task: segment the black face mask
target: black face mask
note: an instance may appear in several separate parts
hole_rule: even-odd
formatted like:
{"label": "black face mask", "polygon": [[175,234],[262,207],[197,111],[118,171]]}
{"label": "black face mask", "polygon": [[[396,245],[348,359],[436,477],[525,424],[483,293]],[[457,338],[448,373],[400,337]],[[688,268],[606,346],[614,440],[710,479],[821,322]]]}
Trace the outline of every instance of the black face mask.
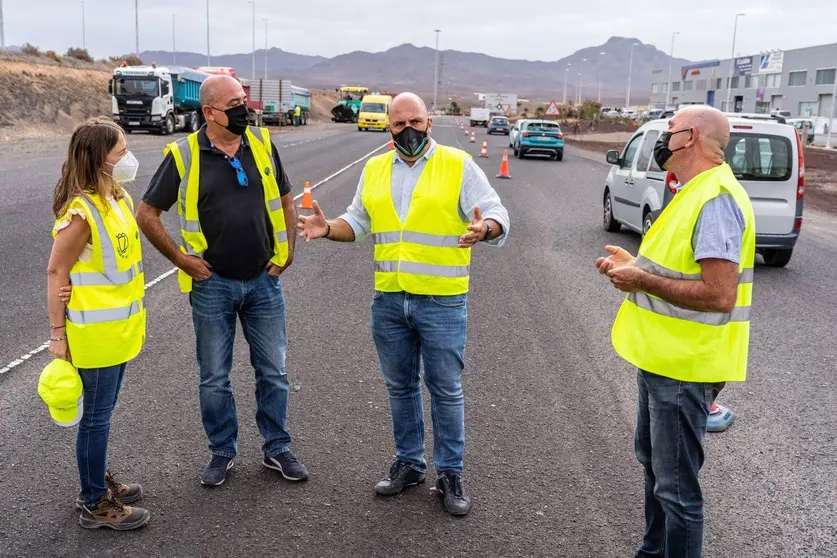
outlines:
{"label": "black face mask", "polygon": [[691,131],[688,128],[686,129],[674,132],[666,131],[660,134],[660,135],[654,146],[654,158],[656,163],[661,169],[665,169],[665,163],[669,160],[673,153],[681,150],[685,148],[685,146],[674,150],[673,151],[669,149],[669,143],[672,136],[679,133]]}
{"label": "black face mask", "polygon": [[[249,113],[246,104],[242,104],[235,107],[230,108],[223,111],[228,119],[228,124],[224,127],[232,133],[238,136],[244,135],[249,123],[248,120]],[[216,110],[222,110],[213,108]]]}
{"label": "black face mask", "polygon": [[395,146],[401,153],[410,158],[418,156],[422,152],[428,141],[428,134],[426,130],[422,131],[407,125],[402,131],[397,134],[392,134]]}

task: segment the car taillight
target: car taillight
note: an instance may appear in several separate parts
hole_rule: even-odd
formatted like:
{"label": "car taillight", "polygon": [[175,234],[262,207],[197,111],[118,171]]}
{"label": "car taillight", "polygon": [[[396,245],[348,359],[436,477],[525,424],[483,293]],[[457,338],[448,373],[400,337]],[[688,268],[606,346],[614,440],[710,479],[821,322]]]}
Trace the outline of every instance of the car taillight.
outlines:
{"label": "car taillight", "polygon": [[557,139],[564,139],[564,137],[563,133],[559,133],[557,137],[559,138]]}
{"label": "car taillight", "polygon": [[801,218],[797,218],[795,222],[795,231],[800,231],[803,223],[803,219]]}
{"label": "car taillight", "polygon": [[525,137],[530,137],[530,133],[527,131],[528,132],[524,132],[523,135]]}
{"label": "car taillight", "polygon": [[676,175],[670,171],[667,171],[666,180],[665,178],[665,183],[669,190],[672,194],[676,194],[678,190],[679,184]]}
{"label": "car taillight", "polygon": [[[802,141],[798,130],[795,129],[796,133],[798,153],[798,174],[797,195],[797,199],[801,199],[803,197],[805,189],[805,177],[804,154]],[[801,219],[799,225],[801,227]]]}

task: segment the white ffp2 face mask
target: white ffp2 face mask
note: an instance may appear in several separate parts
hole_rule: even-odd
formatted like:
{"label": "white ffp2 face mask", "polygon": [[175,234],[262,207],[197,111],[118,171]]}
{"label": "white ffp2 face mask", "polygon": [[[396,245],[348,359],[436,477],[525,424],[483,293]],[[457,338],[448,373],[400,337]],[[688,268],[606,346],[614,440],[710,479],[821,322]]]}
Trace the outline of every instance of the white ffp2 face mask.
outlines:
{"label": "white ffp2 face mask", "polygon": [[114,181],[118,183],[133,181],[137,174],[139,163],[132,153],[129,150],[113,167],[111,176]]}

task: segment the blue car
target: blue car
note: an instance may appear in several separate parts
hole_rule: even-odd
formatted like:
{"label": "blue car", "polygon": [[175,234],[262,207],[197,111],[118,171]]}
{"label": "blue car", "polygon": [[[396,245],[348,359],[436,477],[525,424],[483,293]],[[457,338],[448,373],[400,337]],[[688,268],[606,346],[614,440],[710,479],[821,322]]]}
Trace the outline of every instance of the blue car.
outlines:
{"label": "blue car", "polygon": [[514,153],[521,160],[527,155],[548,155],[558,161],[563,160],[564,142],[564,137],[559,125],[555,122],[544,120],[527,120],[522,126],[520,132],[516,137],[513,147]]}

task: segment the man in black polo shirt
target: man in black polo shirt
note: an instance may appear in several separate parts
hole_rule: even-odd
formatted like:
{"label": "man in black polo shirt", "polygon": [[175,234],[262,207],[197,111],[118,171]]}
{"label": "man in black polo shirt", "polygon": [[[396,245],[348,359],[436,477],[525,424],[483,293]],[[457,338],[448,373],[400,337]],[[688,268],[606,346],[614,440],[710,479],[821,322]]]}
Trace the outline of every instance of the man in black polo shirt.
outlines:
{"label": "man in black polo shirt", "polygon": [[[215,486],[222,484],[237,452],[238,425],[230,378],[237,315],[240,319],[256,375],[257,424],[263,437],[264,466],[279,471],[287,480],[300,481],[309,478],[307,469],[290,451],[291,439],[286,427],[289,384],[285,370],[286,347],[285,308],[280,275],[292,263],[295,234],[287,234],[286,222],[292,227],[296,220],[289,179],[283,169],[278,152],[265,130],[247,128],[246,97],[238,81],[226,76],[211,76],[201,85],[200,98],[207,124],[199,131],[168,146],[166,158],[156,172],[137,211],[137,223],[153,245],[180,269],[178,280],[183,291],[189,292],[196,338],[201,413],[212,457],[200,476],[202,485]],[[174,241],[160,220],[161,211],[167,211],[177,202],[181,221],[180,246]]]}

